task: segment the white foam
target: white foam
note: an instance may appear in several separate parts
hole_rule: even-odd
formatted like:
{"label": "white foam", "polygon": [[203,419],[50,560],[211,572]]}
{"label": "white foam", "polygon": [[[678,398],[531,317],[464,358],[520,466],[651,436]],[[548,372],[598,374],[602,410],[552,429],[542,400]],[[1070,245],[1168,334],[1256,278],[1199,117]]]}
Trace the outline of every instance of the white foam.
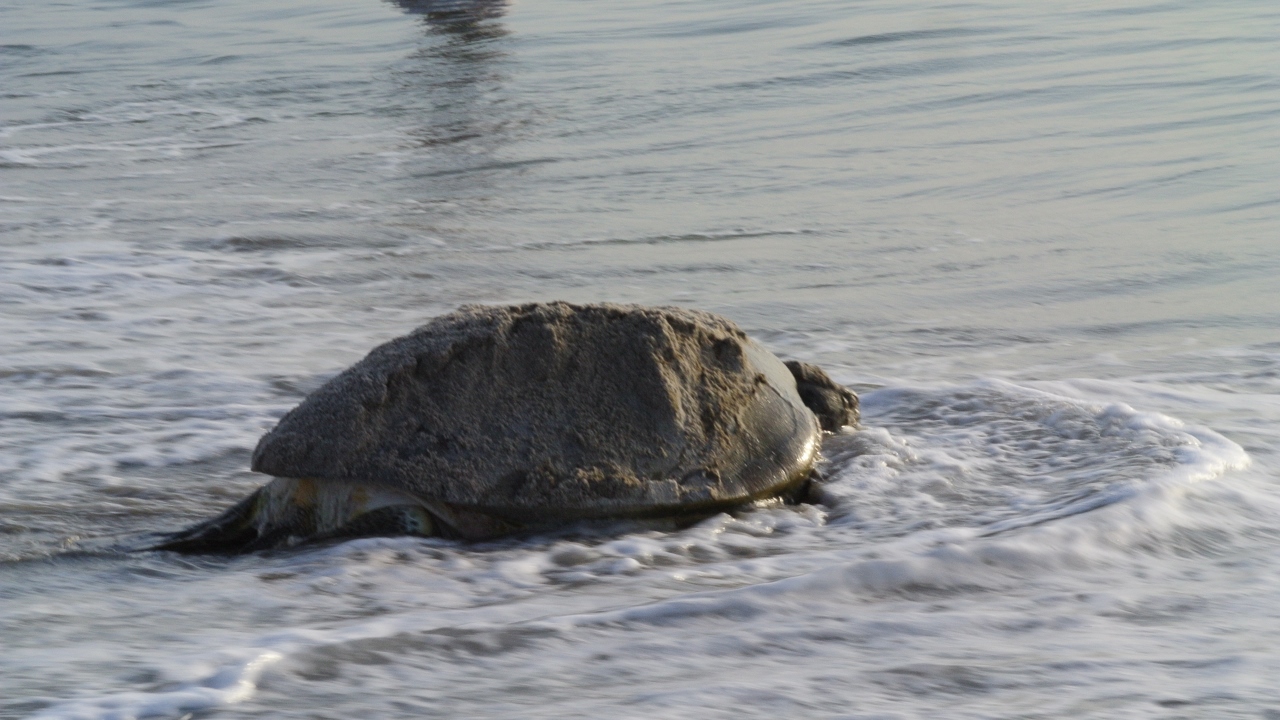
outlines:
{"label": "white foam", "polygon": [[235,705],[251,698],[256,690],[259,677],[266,668],[282,659],[282,655],[273,651],[260,651],[241,663],[222,667],[213,674],[196,682],[180,684],[175,688],[154,692],[122,692],[99,697],[56,704],[31,716],[31,720],[133,720],[137,718],[172,716]]}
{"label": "white foam", "polygon": [[[359,608],[375,603],[376,617],[304,622],[253,637],[204,638],[218,646],[208,657],[175,663],[190,670],[160,690],[114,693],[72,700],[44,709],[36,718],[128,718],[216,709],[249,699],[265,667],[342,654],[342,648],[376,640],[380,648],[433,646],[488,647],[498,653],[512,633],[531,632],[589,643],[592,632],[726,621],[770,627],[762,618],[841,616],[875,599],[1005,592],[1048,578],[1126,563],[1160,539],[1215,522],[1189,509],[1183,500],[1205,481],[1249,464],[1241,447],[1212,431],[1116,403],[1095,403],[1000,382],[893,390],[867,394],[867,428],[844,439],[861,455],[835,459],[827,489],[837,501],[831,523],[821,507],[765,508],[738,516],[720,515],[682,531],[644,529],[471,547],[440,540],[370,538],[272,560],[271,586],[237,587],[253,577],[209,578],[195,593],[232,598],[268,592],[267,605],[291,597],[350,599]],[[1061,478],[1041,460],[1017,462],[1005,493],[982,495],[965,483],[982,484],[985,459],[1008,465],[1033,440],[1064,452]],[[1002,497],[1008,516],[985,522],[957,522],[929,482],[948,478],[959,502],[985,518]],[[909,632],[939,633],[917,612],[912,623],[867,631],[896,637]],[[1073,479],[1102,477],[1085,495],[1069,502]],[[1019,494],[1017,482],[1039,482],[1037,493]],[[1157,462],[1137,462],[1157,448],[1168,450]]]}
{"label": "white foam", "polygon": [[820,490],[825,501],[837,508],[838,520],[880,537],[943,526],[985,527],[989,533],[1030,525],[1124,501],[1152,483],[1190,482],[1248,464],[1248,458],[1241,447],[1211,430],[1189,426],[1165,415],[1137,411],[1125,404],[1091,402],[991,379],[965,385],[924,388],[895,388],[866,393],[863,398],[867,429],[828,443],[836,462],[831,479]]}

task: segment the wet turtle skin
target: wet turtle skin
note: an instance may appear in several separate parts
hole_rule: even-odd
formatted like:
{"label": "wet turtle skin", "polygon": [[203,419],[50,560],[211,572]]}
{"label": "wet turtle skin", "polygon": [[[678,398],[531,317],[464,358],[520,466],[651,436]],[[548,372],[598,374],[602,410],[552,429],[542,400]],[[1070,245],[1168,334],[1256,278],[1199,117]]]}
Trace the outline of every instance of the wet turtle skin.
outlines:
{"label": "wet turtle skin", "polygon": [[575,305],[559,302],[504,307],[464,306],[380,347],[310,395],[257,444],[252,468],[276,478],[219,517],[170,536],[159,548],[186,551],[242,552],[335,537],[412,534],[481,539],[593,518],[700,517],[764,498],[794,494],[808,482],[823,432],[858,423],[858,399],[817,367],[794,361],[784,364],[723,317],[694,310],[623,305]]}

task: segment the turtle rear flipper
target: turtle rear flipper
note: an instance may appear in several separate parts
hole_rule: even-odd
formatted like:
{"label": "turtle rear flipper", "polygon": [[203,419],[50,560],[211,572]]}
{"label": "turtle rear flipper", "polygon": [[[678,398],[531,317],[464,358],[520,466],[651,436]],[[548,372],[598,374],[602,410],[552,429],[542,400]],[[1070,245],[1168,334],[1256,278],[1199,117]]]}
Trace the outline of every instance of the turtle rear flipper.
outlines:
{"label": "turtle rear flipper", "polygon": [[304,542],[378,535],[405,535],[432,536],[441,534],[442,526],[422,503],[407,494],[377,485],[301,478],[276,478],[214,519],[174,534],[150,549],[195,553],[238,553],[292,546]]}
{"label": "turtle rear flipper", "polygon": [[245,553],[260,535],[259,530],[255,522],[265,488],[260,488],[220,515],[214,518],[181,531],[165,534],[165,541],[146,549],[155,550],[164,550],[187,553]]}

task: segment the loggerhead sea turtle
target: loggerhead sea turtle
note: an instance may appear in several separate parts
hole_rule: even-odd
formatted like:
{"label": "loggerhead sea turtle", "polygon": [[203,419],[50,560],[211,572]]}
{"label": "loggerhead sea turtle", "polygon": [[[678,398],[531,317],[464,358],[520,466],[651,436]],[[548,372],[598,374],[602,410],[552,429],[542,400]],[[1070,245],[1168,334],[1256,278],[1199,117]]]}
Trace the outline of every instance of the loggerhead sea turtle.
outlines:
{"label": "loggerhead sea turtle", "polygon": [[465,306],[381,346],[308,396],[258,442],[251,468],[275,478],[218,517],[167,537],[157,548],[193,552],[243,552],[336,537],[405,534],[480,539],[591,518],[700,517],[755,500],[798,493],[809,481],[823,432],[858,423],[858,397],[811,364],[781,361],[724,318],[706,312],[670,307],[552,302],[505,307]]}

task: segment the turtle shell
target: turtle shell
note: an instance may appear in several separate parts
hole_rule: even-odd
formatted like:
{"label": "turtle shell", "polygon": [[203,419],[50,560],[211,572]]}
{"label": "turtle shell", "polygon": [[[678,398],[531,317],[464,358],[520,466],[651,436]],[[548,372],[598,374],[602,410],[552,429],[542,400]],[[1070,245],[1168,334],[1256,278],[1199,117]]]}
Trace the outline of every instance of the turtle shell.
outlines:
{"label": "turtle shell", "polygon": [[505,307],[465,306],[385,344],[311,394],[260,441],[253,455],[253,470],[273,475],[378,484],[406,491],[429,503],[492,516],[523,526],[583,518],[659,515],[712,510],[775,494],[805,482],[815,460],[821,432],[817,418],[801,401],[792,372],[731,322],[714,314],[684,309],[554,302]]}

